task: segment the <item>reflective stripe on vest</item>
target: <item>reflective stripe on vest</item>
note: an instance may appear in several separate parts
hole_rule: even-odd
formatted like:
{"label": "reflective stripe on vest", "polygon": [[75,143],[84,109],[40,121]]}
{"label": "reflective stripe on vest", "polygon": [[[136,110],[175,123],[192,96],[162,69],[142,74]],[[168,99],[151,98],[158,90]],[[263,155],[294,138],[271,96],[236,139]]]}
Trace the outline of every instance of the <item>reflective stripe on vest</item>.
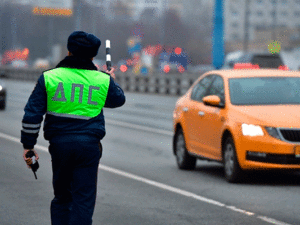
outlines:
{"label": "reflective stripe on vest", "polygon": [[101,111],[104,106],[107,96],[110,80],[110,76],[101,72],[93,70],[66,68],[61,67],[44,72],[45,83],[47,95],[47,113],[53,115],[71,118],[82,119],[89,119],[95,117],[100,114]]}

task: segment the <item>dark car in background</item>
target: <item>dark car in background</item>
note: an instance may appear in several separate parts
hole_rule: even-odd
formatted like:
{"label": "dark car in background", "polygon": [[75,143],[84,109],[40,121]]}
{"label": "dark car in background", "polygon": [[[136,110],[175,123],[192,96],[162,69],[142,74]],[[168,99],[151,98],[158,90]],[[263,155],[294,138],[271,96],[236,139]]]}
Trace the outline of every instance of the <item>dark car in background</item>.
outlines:
{"label": "dark car in background", "polygon": [[0,78],[0,110],[4,110],[6,106],[6,97],[7,93],[6,88],[2,80]]}
{"label": "dark car in background", "polygon": [[226,56],[224,64],[223,69],[232,69],[236,63],[245,63],[258,64],[260,69],[261,68],[271,68],[276,69],[280,66],[284,66],[284,63],[280,55],[281,54],[272,54],[268,52],[232,52],[227,55]]}

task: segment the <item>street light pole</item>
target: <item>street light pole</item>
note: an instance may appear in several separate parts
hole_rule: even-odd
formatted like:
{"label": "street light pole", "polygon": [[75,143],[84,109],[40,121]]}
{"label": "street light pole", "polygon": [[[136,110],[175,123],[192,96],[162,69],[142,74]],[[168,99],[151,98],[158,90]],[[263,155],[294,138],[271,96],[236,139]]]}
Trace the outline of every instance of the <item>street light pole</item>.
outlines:
{"label": "street light pole", "polygon": [[212,57],[213,65],[216,69],[220,69],[223,65],[224,61],[224,11],[223,13],[224,7],[223,8],[224,3],[224,0],[215,0],[214,13],[213,24],[213,28],[212,49]]}
{"label": "street light pole", "polygon": [[16,10],[15,11],[16,4],[12,4],[12,9],[11,24],[11,28],[12,44],[12,49],[15,49],[17,46],[17,23],[16,12],[15,14]]}
{"label": "street light pole", "polygon": [[[3,34],[2,30],[3,32],[3,21],[2,17],[3,17],[2,13],[3,3],[0,3],[0,31],[1,29],[0,36],[0,55],[2,54],[3,48],[3,37],[2,32]],[[0,64],[1,66],[1,61]]]}
{"label": "street light pole", "polygon": [[162,8],[161,21],[160,25],[161,23],[160,29],[161,27],[160,35],[160,39],[162,47],[163,46],[165,39],[164,41],[165,37],[165,27],[166,11],[166,0],[161,0],[162,2]]}
{"label": "street light pole", "polygon": [[79,31],[80,29],[81,31],[81,25],[82,9],[82,2],[81,0],[77,0],[76,3],[77,10],[76,11],[76,19],[75,30]]}
{"label": "street light pole", "polygon": [[49,34],[48,39],[49,51],[49,55],[53,56],[52,55],[52,51],[54,43],[54,16],[50,15],[48,19],[48,30]]}
{"label": "street light pole", "polygon": [[92,12],[92,33],[95,34],[96,34],[97,30],[98,21],[99,7],[100,9],[99,4],[94,3],[96,4],[93,5]]}
{"label": "street light pole", "polygon": [[272,29],[273,27],[272,32],[272,39],[275,40],[276,38],[276,33],[277,21],[276,10],[277,12],[276,8],[277,4],[277,0],[273,0],[273,9],[272,14],[273,20],[273,24]]}
{"label": "street light pole", "polygon": [[246,0],[245,3],[245,15],[244,32],[244,36],[243,51],[246,52],[248,51],[249,37],[249,17],[250,13],[249,6],[249,0]]}

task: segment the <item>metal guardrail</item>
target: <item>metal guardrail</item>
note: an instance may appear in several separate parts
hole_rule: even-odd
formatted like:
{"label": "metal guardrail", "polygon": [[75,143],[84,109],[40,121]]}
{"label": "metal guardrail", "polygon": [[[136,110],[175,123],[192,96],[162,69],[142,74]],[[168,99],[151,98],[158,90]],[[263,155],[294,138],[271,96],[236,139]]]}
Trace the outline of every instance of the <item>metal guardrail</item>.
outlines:
{"label": "metal guardrail", "polygon": [[[116,72],[116,82],[121,86],[124,91],[144,93],[151,93],[155,94],[168,95],[179,96],[184,94],[189,88],[193,83],[201,74],[191,74],[187,73],[179,74],[170,74],[144,75],[135,75],[128,73],[120,73]],[[39,78],[43,71],[44,70],[30,69],[17,69],[5,67],[0,67],[0,75],[5,78],[9,79],[13,79],[27,81],[35,81]]]}
{"label": "metal guardrail", "polygon": [[19,80],[28,81],[36,81],[42,73],[43,71],[44,70],[26,69],[16,69],[8,67],[0,67],[0,75],[2,78]]}

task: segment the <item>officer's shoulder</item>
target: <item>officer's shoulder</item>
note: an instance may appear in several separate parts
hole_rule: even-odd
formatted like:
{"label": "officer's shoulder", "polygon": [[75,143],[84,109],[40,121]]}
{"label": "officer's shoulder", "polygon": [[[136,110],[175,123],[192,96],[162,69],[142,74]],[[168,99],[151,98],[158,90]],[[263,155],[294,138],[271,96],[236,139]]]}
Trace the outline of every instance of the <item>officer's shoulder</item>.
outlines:
{"label": "officer's shoulder", "polygon": [[43,70],[42,73],[44,73],[52,70],[56,68],[51,68],[49,69]]}
{"label": "officer's shoulder", "polygon": [[60,68],[55,67],[57,68],[51,68],[43,71],[42,73],[44,76],[45,73],[53,71],[58,69]]}

